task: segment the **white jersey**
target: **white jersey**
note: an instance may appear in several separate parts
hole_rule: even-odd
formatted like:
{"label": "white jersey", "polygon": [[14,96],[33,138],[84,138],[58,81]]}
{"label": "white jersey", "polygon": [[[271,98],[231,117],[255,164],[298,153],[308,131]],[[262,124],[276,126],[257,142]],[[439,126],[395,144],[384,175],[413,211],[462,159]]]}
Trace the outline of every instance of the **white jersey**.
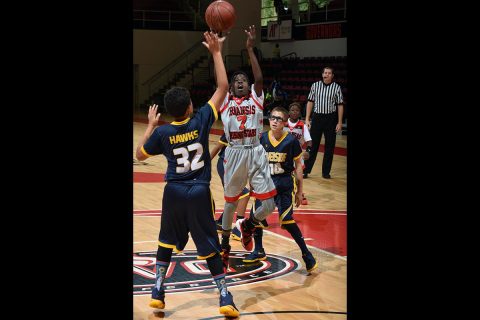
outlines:
{"label": "white jersey", "polygon": [[259,140],[263,130],[263,109],[264,97],[263,90],[260,96],[257,96],[252,84],[251,89],[251,94],[245,97],[237,98],[229,94],[226,97],[220,109],[221,117],[223,124],[226,138],[230,145],[254,145],[259,143]]}
{"label": "white jersey", "polygon": [[294,123],[289,120],[291,119],[288,119],[288,127],[284,127],[284,130],[291,132],[299,141],[301,146],[303,147],[304,143],[312,140],[310,133],[308,128],[303,121],[299,120],[298,121]]}

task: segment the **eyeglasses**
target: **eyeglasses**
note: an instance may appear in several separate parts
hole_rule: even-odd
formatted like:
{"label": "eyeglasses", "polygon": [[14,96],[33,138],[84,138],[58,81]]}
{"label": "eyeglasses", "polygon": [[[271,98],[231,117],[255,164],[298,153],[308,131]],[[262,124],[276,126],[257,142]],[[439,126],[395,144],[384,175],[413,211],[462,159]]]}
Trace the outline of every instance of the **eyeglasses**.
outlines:
{"label": "eyeglasses", "polygon": [[274,116],[270,116],[269,120],[271,121],[284,122],[284,119],[281,117]]}

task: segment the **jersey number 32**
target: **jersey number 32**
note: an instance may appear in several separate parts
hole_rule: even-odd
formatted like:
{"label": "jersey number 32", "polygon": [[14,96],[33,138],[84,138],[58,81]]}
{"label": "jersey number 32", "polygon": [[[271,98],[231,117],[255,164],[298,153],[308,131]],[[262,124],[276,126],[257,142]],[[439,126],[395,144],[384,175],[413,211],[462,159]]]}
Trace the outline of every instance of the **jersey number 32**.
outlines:
{"label": "jersey number 32", "polygon": [[[203,146],[199,143],[194,143],[187,146],[188,147],[183,147],[177,148],[173,150],[174,155],[181,155],[181,157],[177,158],[177,162],[179,166],[176,167],[176,173],[185,173],[191,170],[193,171],[202,168],[204,165],[204,161],[199,161],[203,153]],[[190,157],[191,151],[195,151],[192,158]]]}

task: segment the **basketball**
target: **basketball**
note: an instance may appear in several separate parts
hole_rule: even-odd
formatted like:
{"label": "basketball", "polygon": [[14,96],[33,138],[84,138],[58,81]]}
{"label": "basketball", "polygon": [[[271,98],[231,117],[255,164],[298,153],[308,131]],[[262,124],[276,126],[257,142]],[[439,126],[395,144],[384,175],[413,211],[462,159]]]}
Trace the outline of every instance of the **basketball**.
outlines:
{"label": "basketball", "polygon": [[211,3],[207,8],[205,12],[205,18],[206,22],[212,31],[214,31],[218,33],[226,31],[233,27],[236,19],[235,10],[233,6],[229,2],[221,0],[218,0]]}

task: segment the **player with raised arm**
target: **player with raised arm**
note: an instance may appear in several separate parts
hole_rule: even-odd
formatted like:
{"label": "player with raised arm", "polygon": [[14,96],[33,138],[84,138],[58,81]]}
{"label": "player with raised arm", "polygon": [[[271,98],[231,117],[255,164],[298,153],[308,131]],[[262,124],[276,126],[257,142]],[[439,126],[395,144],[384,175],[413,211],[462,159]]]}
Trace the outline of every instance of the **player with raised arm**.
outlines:
{"label": "player with raised arm", "polygon": [[234,213],[238,204],[238,200],[247,182],[256,192],[250,195],[262,201],[254,216],[247,219],[236,220],[236,227],[241,231],[241,243],[246,250],[251,251],[253,247],[252,234],[258,223],[266,218],[274,209],[275,205],[273,197],[277,194],[271,177],[265,151],[259,141],[263,128],[263,76],[254,49],[256,26],[251,26],[245,32],[247,36],[246,47],[251,63],[255,83],[250,87],[248,76],[242,71],[237,71],[232,75],[230,83],[230,93],[225,99],[220,110],[226,138],[228,145],[225,150],[224,161],[224,196],[226,200],[222,222],[222,245],[224,269],[228,271],[228,263],[230,248],[229,241]]}
{"label": "player with raised arm", "polygon": [[217,34],[205,31],[203,43],[212,54],[214,63],[217,82],[217,88],[210,100],[191,118],[193,107],[188,90],[180,87],[174,87],[166,92],[164,99],[166,109],[174,118],[174,122],[157,127],[160,114],[157,114],[157,105],[150,106],[148,117],[148,125],[143,138],[139,141],[136,152],[137,160],[143,160],[154,155],[163,154],[168,162],[162,204],[161,229],[159,233],[156,260],[156,275],[150,307],[162,309],[165,307],[165,289],[163,285],[171,259],[173,249],[181,252],[187,243],[190,233],[197,249],[199,259],[205,259],[211,274],[220,292],[220,313],[230,317],[237,317],[239,312],[233,301],[233,297],[227,288],[221,256],[221,251],[214,219],[214,204],[210,189],[211,171],[211,161],[209,151],[209,130],[218,117],[218,111],[228,92],[228,81],[221,51],[225,37],[219,39]]}

